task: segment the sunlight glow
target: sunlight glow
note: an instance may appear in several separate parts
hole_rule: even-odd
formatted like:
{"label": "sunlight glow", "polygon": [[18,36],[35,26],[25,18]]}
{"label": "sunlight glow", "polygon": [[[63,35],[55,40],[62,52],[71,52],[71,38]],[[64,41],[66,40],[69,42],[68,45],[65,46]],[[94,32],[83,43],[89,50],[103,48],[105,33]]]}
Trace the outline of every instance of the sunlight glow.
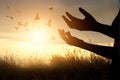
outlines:
{"label": "sunlight glow", "polygon": [[34,30],[30,31],[28,35],[29,35],[30,41],[35,42],[45,42],[49,40],[50,36],[48,33],[49,32],[45,29],[32,29]]}
{"label": "sunlight glow", "polygon": [[[5,60],[7,56],[7,61],[10,63],[14,63],[18,66],[25,68],[33,66],[40,66],[39,64],[51,65],[52,62],[50,61],[53,59],[57,60],[57,56],[58,56],[58,60],[61,59],[66,59],[66,60],[70,58],[73,58],[78,59],[78,58],[82,61],[86,60],[91,63],[91,57],[94,56],[97,58],[97,55],[94,54],[90,52],[80,48],[63,44],[59,44],[53,45],[55,44],[47,45],[45,44],[41,45],[37,45],[33,43],[34,44],[27,42],[23,42],[19,43],[14,43],[14,45],[12,45],[12,42],[10,46],[9,44],[9,50],[6,46],[4,49],[0,49],[0,52],[2,52],[0,58],[3,58],[1,59]],[[106,62],[106,59],[102,59],[105,60]],[[59,58],[60,57],[62,58]]]}

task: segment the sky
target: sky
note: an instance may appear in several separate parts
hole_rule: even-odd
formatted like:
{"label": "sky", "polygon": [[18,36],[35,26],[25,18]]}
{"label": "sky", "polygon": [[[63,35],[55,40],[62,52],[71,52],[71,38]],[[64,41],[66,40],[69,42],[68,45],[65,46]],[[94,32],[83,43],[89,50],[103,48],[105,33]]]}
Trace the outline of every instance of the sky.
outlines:
{"label": "sky", "polygon": [[[64,15],[66,11],[70,12],[73,15],[79,18],[84,18],[84,16],[79,12],[78,8],[81,7],[87,11],[99,22],[104,24],[111,25],[118,12],[119,8],[119,0],[0,0],[0,44],[5,45],[9,45],[12,43],[25,42],[30,41],[31,38],[30,37],[31,31],[33,31],[33,29],[37,29],[42,30],[40,29],[46,30],[42,33],[44,34],[45,33],[47,37],[49,34],[50,39],[49,40],[48,42],[40,42],[43,43],[53,43],[51,44],[61,43],[65,44],[65,43],[60,37],[58,33],[58,29],[65,29],[65,31],[70,31],[73,36],[74,34],[74,36],[84,40],[84,41],[89,42],[89,39],[91,39],[93,43],[99,44],[98,43],[102,44],[113,43],[114,43],[114,39],[113,39],[98,32],[94,32],[90,31],[89,32],[85,31],[81,31],[73,30],[69,28],[68,27],[64,21],[61,16]],[[37,14],[38,14],[39,19],[35,22],[34,20]],[[26,24],[27,26],[28,27],[20,26],[20,22],[22,24]],[[51,19],[51,27],[48,26],[47,24],[48,24]],[[36,40],[36,44],[39,43],[39,38],[37,42]],[[53,39],[51,39],[51,36],[55,38],[55,40]],[[19,27],[19,29],[17,30],[15,29]],[[47,39],[46,37],[43,38]]]}

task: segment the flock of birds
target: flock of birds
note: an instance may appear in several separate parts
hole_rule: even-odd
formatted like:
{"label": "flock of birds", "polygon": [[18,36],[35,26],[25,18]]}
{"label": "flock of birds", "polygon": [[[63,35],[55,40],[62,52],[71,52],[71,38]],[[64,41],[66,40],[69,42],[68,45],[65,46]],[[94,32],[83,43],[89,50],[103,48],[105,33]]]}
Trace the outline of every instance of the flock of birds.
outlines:
{"label": "flock of birds", "polygon": [[[17,26],[14,27],[15,30],[18,30],[22,27],[26,28],[27,31],[29,31],[28,28],[28,22],[26,21],[27,22],[18,21]],[[40,19],[40,18],[38,11],[34,17],[34,23],[37,21],[41,20]],[[49,19],[47,25],[50,29],[52,26],[52,19]],[[12,16],[5,16],[8,18],[12,20],[15,18]],[[22,12],[16,9],[17,14],[18,13],[20,13]],[[55,40],[55,37],[53,36],[50,37],[52,38],[50,39]],[[49,10],[52,11],[53,9],[53,7],[50,7]],[[12,7],[8,6],[7,5],[7,9],[10,9]]]}

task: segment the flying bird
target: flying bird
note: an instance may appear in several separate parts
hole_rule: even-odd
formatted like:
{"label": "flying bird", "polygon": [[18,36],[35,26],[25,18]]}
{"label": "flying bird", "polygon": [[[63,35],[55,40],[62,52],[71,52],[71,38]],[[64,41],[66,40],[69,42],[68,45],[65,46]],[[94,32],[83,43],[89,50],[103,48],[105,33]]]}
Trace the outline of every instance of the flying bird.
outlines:
{"label": "flying bird", "polygon": [[49,10],[53,10],[53,7],[50,7]]}
{"label": "flying bird", "polygon": [[18,27],[19,26],[27,27],[28,23],[28,22],[23,23],[19,21],[18,23]]}
{"label": "flying bird", "polygon": [[35,17],[34,22],[40,19],[38,12]]}
{"label": "flying bird", "polygon": [[53,26],[51,24],[52,20],[50,18],[47,25],[50,27]]}
{"label": "flying bird", "polygon": [[20,26],[22,26],[22,22],[19,21],[18,24]]}
{"label": "flying bird", "polygon": [[13,28],[17,29],[15,30],[18,30],[20,28],[17,26]]}
{"label": "flying bird", "polygon": [[15,17],[9,16],[5,16],[11,19],[13,19]]}
{"label": "flying bird", "polygon": [[10,6],[8,4],[7,9],[10,9]]}

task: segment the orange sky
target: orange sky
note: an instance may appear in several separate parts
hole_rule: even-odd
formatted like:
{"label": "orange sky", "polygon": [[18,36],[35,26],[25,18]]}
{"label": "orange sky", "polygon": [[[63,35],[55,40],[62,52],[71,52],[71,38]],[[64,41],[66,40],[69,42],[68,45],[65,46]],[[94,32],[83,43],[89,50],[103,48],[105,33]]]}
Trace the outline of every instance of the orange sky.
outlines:
{"label": "orange sky", "polygon": [[[114,40],[113,39],[99,33],[91,32],[85,32],[83,31],[79,32],[75,30],[71,30],[68,28],[66,24],[63,20],[61,16],[66,14],[64,13],[67,11],[74,15],[75,16],[80,18],[84,18],[84,16],[79,12],[78,8],[81,7],[85,9],[85,10],[89,12],[94,16],[96,20],[102,23],[110,25],[117,14],[119,6],[119,0],[0,0],[0,43],[4,45],[5,43],[9,44],[6,42],[16,42],[25,41],[29,40],[28,36],[29,32],[27,29],[31,31],[33,28],[34,27],[40,29],[45,29],[47,30],[47,34],[49,34],[49,36],[54,36],[55,38],[55,40],[49,40],[50,43],[65,43],[60,37],[57,30],[59,29],[57,28],[63,28],[67,31],[70,30],[72,35],[73,34],[75,36],[85,40],[85,41],[89,41],[87,40],[90,39],[95,43],[104,43],[108,42],[109,43],[113,43]],[[14,28],[17,27],[19,22],[23,23],[23,24],[27,23],[28,24],[28,28],[20,27],[19,31]],[[34,22],[34,19],[37,13],[39,14],[40,20],[37,21],[39,22]],[[51,18],[52,22],[52,26],[50,29],[49,26],[47,24]],[[50,8],[53,8],[51,11]],[[97,37],[96,39],[94,38]],[[104,37],[104,41],[103,39]]]}

